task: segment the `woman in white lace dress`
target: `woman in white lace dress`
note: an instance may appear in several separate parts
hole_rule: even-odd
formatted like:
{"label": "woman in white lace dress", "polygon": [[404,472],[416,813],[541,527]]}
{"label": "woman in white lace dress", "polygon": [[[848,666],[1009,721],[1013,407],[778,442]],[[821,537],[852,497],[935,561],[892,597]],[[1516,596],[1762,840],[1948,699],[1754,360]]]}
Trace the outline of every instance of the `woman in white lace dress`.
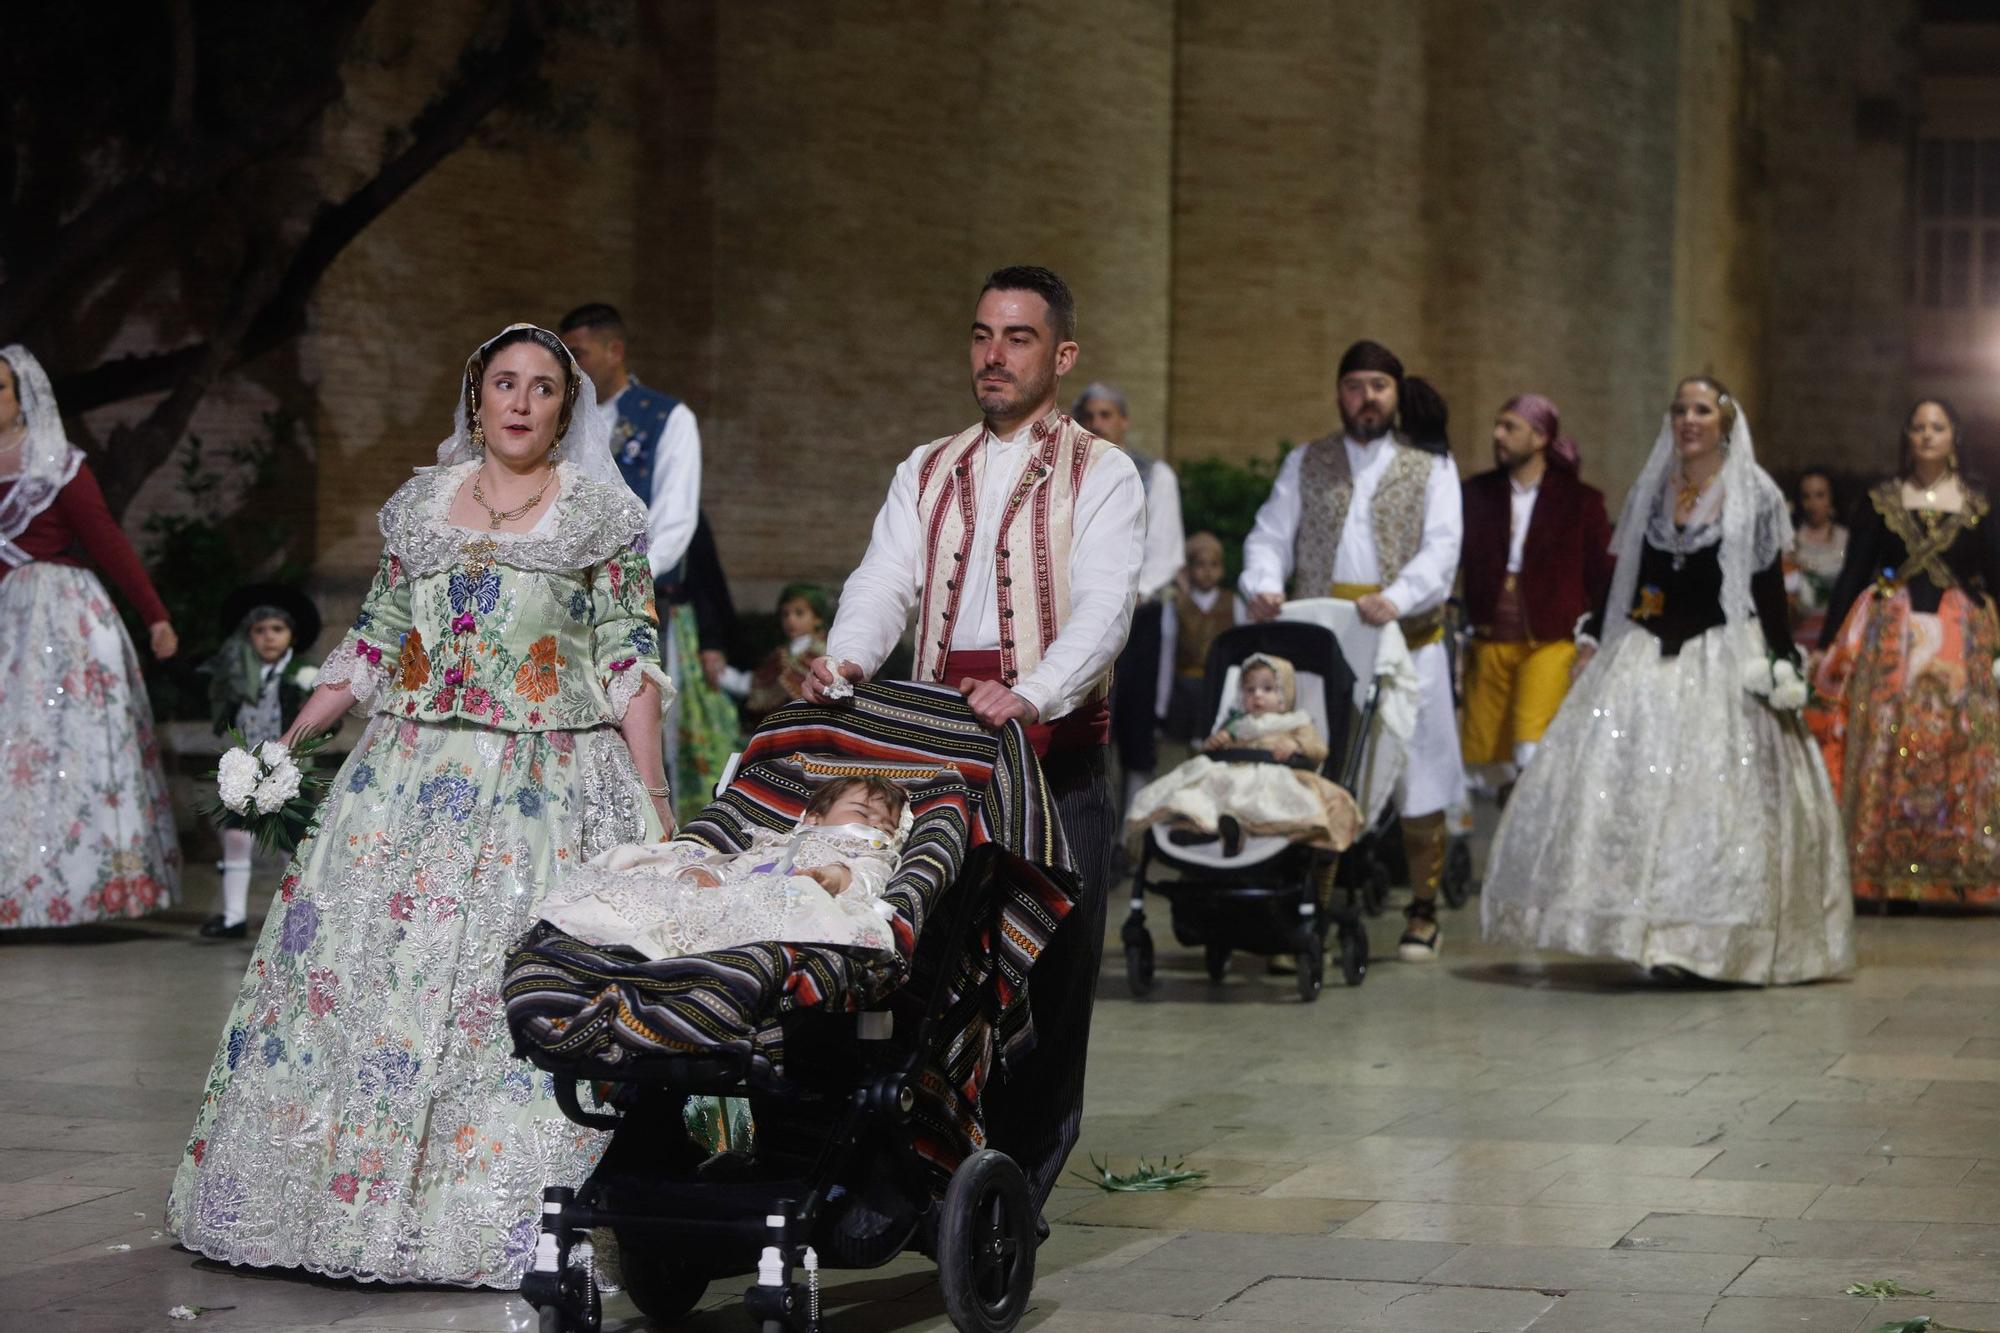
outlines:
{"label": "woman in white lace dress", "polygon": [[1578,954],[1616,957],[1668,974],[1759,985],[1802,982],[1853,968],[1852,917],[1840,821],[1826,772],[1791,701],[1769,688],[1776,658],[1795,663],[1780,562],[1792,535],[1783,495],[1754,460],[1748,421],[1724,386],[1705,376],[1681,384],[1650,459],[1627,499],[1613,542],[1618,564],[1605,609],[1597,618],[1602,647],[1579,654],[1585,665],[1505,811],[1489,857],[1481,914],[1488,939]]}
{"label": "woman in white lace dress", "polygon": [[644,543],[645,513],[614,469],[607,421],[589,409],[590,384],[555,334],[517,325],[480,347],[467,363],[455,433],[381,511],[385,553],[358,620],[326,662],[288,740],[322,729],[358,700],[374,713],[286,872],[222,1039],[168,1204],[168,1224],[181,1243],[219,1260],[376,1280],[516,1287],[534,1251],[541,1188],[582,1183],[605,1139],[564,1119],[549,1080],[512,1056],[499,990],[504,951],[535,922],[544,893],[590,856],[672,827],[657,724],[673,688],[657,667],[657,630]]}

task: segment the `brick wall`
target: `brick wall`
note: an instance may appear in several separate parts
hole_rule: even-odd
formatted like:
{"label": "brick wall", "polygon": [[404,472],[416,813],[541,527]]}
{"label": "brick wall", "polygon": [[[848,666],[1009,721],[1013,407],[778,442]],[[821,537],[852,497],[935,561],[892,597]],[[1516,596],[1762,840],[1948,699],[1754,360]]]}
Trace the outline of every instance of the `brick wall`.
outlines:
{"label": "brick wall", "polygon": [[[979,277],[1001,262],[1044,262],[1066,274],[1079,295],[1083,356],[1073,381],[1118,379],[1133,397],[1136,445],[1175,457],[1251,455],[1335,427],[1332,364],[1353,337],[1380,337],[1450,397],[1461,466],[1484,467],[1490,415],[1508,394],[1533,387],[1555,396],[1586,452],[1586,474],[1617,497],[1645,455],[1676,374],[1710,366],[1738,384],[1774,464],[1841,452],[1903,387],[1901,216],[1907,149],[1863,108],[1908,90],[1907,0],[1842,0],[1804,9],[1767,0],[1685,0],[1673,5],[1435,0],[1396,6],[1257,0],[1115,0],[913,7],[889,1],[692,3],[641,7],[623,47],[578,46],[556,78],[597,88],[602,112],[580,139],[472,144],[441,166],[341,258],[322,289],[293,369],[313,394],[318,483],[310,514],[331,616],[350,610],[377,555],[373,510],[448,429],[457,368],[474,343],[512,319],[552,320],[573,302],[608,298],[626,310],[638,373],[690,402],[704,423],[707,507],[740,601],[759,609],[787,578],[840,579],[858,556],[894,463],[917,443],[971,422],[964,333]],[[426,91],[387,67],[353,70],[349,114],[328,143],[325,171],[355,178]],[[380,42],[449,50],[479,7],[455,3],[375,17]],[[203,414],[238,421],[265,390],[246,383]]]}

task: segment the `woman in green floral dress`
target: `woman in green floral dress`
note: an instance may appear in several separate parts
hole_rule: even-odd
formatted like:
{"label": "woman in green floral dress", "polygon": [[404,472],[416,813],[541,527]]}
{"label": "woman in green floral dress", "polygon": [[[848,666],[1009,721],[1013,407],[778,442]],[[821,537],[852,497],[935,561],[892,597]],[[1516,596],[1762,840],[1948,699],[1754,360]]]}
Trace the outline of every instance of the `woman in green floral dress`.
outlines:
{"label": "woman in green floral dress", "polygon": [[572,866],[617,843],[664,836],[674,825],[660,756],[659,715],[674,689],[657,665],[657,628],[644,545],[645,514],[614,469],[600,417],[574,406],[590,384],[553,333],[517,324],[483,346],[468,361],[455,433],[380,512],[386,550],[357,622],[329,659],[288,740],[318,732],[358,702],[373,714],[286,872],[218,1051],[168,1205],[168,1224],[184,1245],[229,1263],[290,1267],[373,1280],[516,1287],[532,1255],[542,1186],[579,1183],[597,1161],[603,1137],[562,1117],[548,1079],[512,1057],[499,990],[503,951],[536,919],[539,900]]}

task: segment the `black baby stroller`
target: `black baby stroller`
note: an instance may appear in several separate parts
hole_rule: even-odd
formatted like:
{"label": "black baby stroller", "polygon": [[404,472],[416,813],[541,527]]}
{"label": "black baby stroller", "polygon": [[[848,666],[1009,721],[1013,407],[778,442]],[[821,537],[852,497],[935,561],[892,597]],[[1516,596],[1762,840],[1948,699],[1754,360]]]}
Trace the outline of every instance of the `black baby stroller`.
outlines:
{"label": "black baby stroller", "polygon": [[[601,1317],[589,1231],[608,1227],[617,1237],[624,1290],[656,1322],[684,1317],[715,1278],[756,1273],[744,1304],[765,1333],[806,1333],[817,1325],[817,1266],[867,1269],[914,1248],[936,1260],[946,1309],[957,1328],[1005,1333],[1021,1319],[1034,1278],[1038,1217],[1023,1170],[1005,1153],[984,1148],[981,1093],[991,1065],[1022,1054],[1031,1037],[1026,975],[1074,901],[1075,876],[1037,764],[1018,724],[995,734],[980,727],[957,693],[919,684],[861,685],[846,705],[789,704],[758,728],[726,790],[683,833],[723,850],[739,850],[754,827],[790,828],[815,788],[836,776],[887,775],[907,791],[915,819],[886,892],[898,955],[772,943],[649,962],[630,950],[593,948],[541,922],[510,955],[505,998],[518,1054],[554,1076],[558,1100],[572,1121],[613,1131],[602,1163],[579,1189],[547,1188],[537,1255],[521,1291],[539,1309],[542,1333],[596,1332]],[[696,1145],[683,1124],[690,1097],[747,1098],[755,1126],[751,1150],[718,1152]],[[610,1084],[607,1109],[586,1109],[578,1083]]]}
{"label": "black baby stroller", "polygon": [[[1163,823],[1145,831],[1134,876],[1130,913],[1121,930],[1128,983],[1137,997],[1150,993],[1154,977],[1154,943],[1146,922],[1145,895],[1149,889],[1170,900],[1174,938],[1185,946],[1203,946],[1210,978],[1220,982],[1233,949],[1265,956],[1296,955],[1298,992],[1305,1001],[1316,999],[1323,985],[1326,932],[1334,928],[1342,973],[1347,985],[1359,985],[1366,975],[1369,942],[1352,894],[1344,904],[1322,903],[1319,885],[1333,873],[1339,854],[1276,837],[1247,836],[1233,856],[1218,842],[1178,844]],[[1236,627],[1220,634],[1210,648],[1204,675],[1204,716],[1218,719],[1234,667],[1258,652],[1288,659],[1297,672],[1298,707],[1310,713],[1329,750],[1320,772],[1353,792],[1373,720],[1373,691],[1356,727],[1352,702],[1355,678],[1330,627],[1284,620]],[[1227,761],[1233,754],[1270,763],[1268,753],[1221,751],[1211,757]],[[1174,878],[1155,878],[1170,869]]]}

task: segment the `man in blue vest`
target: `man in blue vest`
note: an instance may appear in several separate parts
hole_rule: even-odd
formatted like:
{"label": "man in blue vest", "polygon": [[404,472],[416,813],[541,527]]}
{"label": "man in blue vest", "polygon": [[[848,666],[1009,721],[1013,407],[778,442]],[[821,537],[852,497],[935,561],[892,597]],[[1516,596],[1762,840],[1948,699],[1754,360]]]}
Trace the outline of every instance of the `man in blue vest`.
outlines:
{"label": "man in blue vest", "polygon": [[598,411],[612,418],[612,449],[615,461],[630,486],[648,508],[649,561],[656,584],[674,571],[684,558],[697,523],[701,472],[701,448],[697,422],[691,410],[676,398],[640,383],[627,369],[627,331],[618,310],[606,303],[593,303],[578,307],[563,318],[558,331],[596,387]]}
{"label": "man in blue vest", "polygon": [[695,414],[680,400],[640,383],[627,369],[627,330],[615,306],[594,302],[572,310],[559,322],[559,333],[595,386],[598,411],[611,418],[613,457],[626,481],[648,508],[648,556],[659,606],[663,664],[680,691],[676,704],[663,721],[665,755],[678,809],[685,819],[704,805],[721,765],[738,741],[735,709],[714,685],[724,665],[723,642],[704,639],[688,606],[691,600],[689,557],[700,517],[701,444]]}

